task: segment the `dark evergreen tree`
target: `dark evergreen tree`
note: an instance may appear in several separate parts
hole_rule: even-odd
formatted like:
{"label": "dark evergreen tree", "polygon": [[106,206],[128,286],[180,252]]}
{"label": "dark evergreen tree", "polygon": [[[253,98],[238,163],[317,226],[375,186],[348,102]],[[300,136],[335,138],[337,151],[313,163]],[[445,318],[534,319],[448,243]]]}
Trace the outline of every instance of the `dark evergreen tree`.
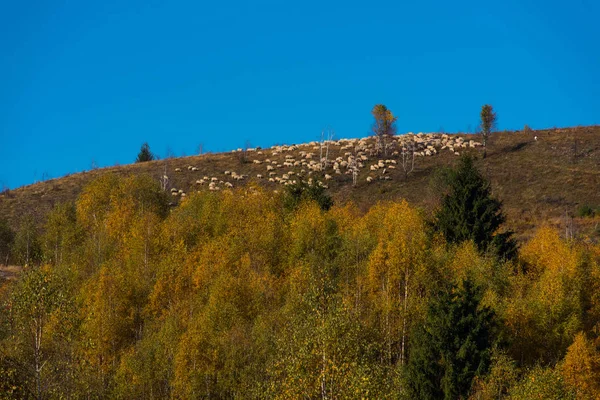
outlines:
{"label": "dark evergreen tree", "polygon": [[316,201],[319,205],[321,209],[327,211],[333,206],[333,199],[326,193],[324,188],[319,181],[313,180],[309,183],[299,179],[296,184],[286,186],[286,190],[284,200],[284,206],[289,210],[293,210],[297,208],[299,204],[305,201]]}
{"label": "dark evergreen tree", "polygon": [[142,162],[151,161],[155,159],[154,155],[150,150],[148,143],[144,143],[141,147],[140,151],[137,157],[135,162],[138,163]]}
{"label": "dark evergreen tree", "polygon": [[407,366],[407,383],[413,399],[452,399],[467,398],[475,376],[483,376],[488,370],[495,329],[493,310],[480,306],[481,292],[467,279],[461,288],[453,286],[442,291],[430,303],[425,323],[417,327],[411,336],[409,358]]}
{"label": "dark evergreen tree", "polygon": [[516,255],[516,243],[512,236],[512,232],[498,233],[498,229],[505,220],[505,217],[501,210],[501,202],[491,196],[490,183],[479,172],[475,166],[473,157],[468,155],[461,157],[458,168],[450,171],[447,177],[447,193],[443,196],[441,206],[436,215],[434,224],[437,231],[442,232],[449,243],[458,243],[468,240],[472,240],[480,251],[493,250],[499,257],[510,259]]}
{"label": "dark evergreen tree", "polygon": [[8,224],[5,219],[0,219],[0,265],[4,264],[8,264],[10,253],[11,248],[14,241],[14,233]]}

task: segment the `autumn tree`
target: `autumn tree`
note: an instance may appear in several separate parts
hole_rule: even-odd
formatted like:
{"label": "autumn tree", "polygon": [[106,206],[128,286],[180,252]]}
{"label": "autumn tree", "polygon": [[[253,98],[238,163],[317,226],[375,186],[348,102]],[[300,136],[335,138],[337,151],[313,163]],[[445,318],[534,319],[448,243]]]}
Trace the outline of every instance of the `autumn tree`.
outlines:
{"label": "autumn tree", "polygon": [[587,339],[581,331],[575,337],[573,344],[569,347],[566,355],[560,366],[560,371],[568,387],[575,391],[578,399],[592,399],[600,393],[600,354],[591,340]]}
{"label": "autumn tree", "polygon": [[423,282],[426,278],[426,235],[423,221],[417,211],[413,209],[405,202],[391,204],[386,207],[384,213],[387,217],[383,221],[379,236],[377,245],[371,254],[368,267],[368,280],[373,307],[384,342],[385,361],[390,365],[397,364],[405,365],[408,332],[414,323],[415,315],[422,306],[421,302],[416,295],[419,291],[423,292]]}
{"label": "autumn tree", "polygon": [[41,262],[42,252],[38,229],[33,215],[27,214],[21,220],[20,225],[14,240],[13,251],[16,261],[22,265],[31,265]]}
{"label": "autumn tree", "polygon": [[580,253],[577,248],[560,239],[558,232],[550,227],[541,227],[529,242],[524,245],[520,253],[521,268],[526,272],[514,276],[508,289],[511,295],[505,300],[504,317],[507,329],[513,338],[510,347],[514,357],[529,365],[539,362],[556,363],[563,357],[577,332],[583,328],[585,311],[588,306],[586,301],[588,286],[592,286],[593,273],[587,273]]}
{"label": "autumn tree", "polygon": [[148,143],[144,143],[141,147],[140,151],[138,154],[135,162],[138,163],[150,161],[154,160],[156,158],[155,156],[150,150]]}
{"label": "autumn tree", "polygon": [[480,173],[475,166],[473,157],[468,155],[461,157],[457,168],[450,171],[447,177],[447,192],[442,198],[442,204],[436,214],[434,223],[436,230],[442,233],[449,243],[459,243],[471,239],[481,251],[491,250],[503,258],[513,258],[516,253],[516,245],[511,232],[499,233],[498,231],[505,219],[501,209],[501,202],[492,197],[490,183]]}
{"label": "autumn tree", "polygon": [[78,243],[80,235],[79,230],[77,226],[75,205],[71,203],[57,204],[47,217],[45,227],[45,231],[42,238],[45,259],[49,262],[55,265],[60,265],[63,261],[65,255],[72,254],[75,247]]}
{"label": "autumn tree", "polygon": [[45,267],[32,267],[24,272],[13,292],[8,304],[13,328],[11,346],[19,353],[19,365],[27,379],[28,390],[34,398],[41,399],[52,390],[56,389],[59,370],[56,363],[57,349],[53,348],[53,336],[57,335],[65,326],[63,317],[68,300],[49,268]]}
{"label": "autumn tree", "polygon": [[486,104],[482,106],[480,117],[480,125],[481,133],[483,138],[484,154],[484,158],[486,157],[487,147],[487,143],[488,139],[493,131],[496,127],[497,117],[496,113],[491,105]]}
{"label": "autumn tree", "polygon": [[372,126],[372,131],[377,141],[377,150],[387,156],[387,139],[396,134],[396,128],[395,123],[397,119],[385,105],[381,104],[376,104],[373,108],[371,112],[374,118],[374,122]]}

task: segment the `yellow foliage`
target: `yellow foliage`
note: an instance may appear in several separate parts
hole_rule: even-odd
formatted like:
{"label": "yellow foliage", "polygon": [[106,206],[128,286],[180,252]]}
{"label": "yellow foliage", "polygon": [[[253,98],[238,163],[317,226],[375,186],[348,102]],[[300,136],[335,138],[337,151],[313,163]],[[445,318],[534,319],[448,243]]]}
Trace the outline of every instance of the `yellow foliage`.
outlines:
{"label": "yellow foliage", "polygon": [[589,341],[581,331],[576,335],[572,345],[568,349],[567,353],[560,367],[561,373],[567,385],[571,387],[576,393],[578,399],[596,399],[600,397],[600,354],[596,349],[590,340]]}
{"label": "yellow foliage", "polygon": [[547,270],[563,273],[569,276],[575,275],[577,264],[577,254],[566,242],[561,240],[558,233],[555,229],[548,226],[544,226],[538,229],[534,237],[522,247],[520,254],[522,260],[526,262],[530,273],[538,275]]}

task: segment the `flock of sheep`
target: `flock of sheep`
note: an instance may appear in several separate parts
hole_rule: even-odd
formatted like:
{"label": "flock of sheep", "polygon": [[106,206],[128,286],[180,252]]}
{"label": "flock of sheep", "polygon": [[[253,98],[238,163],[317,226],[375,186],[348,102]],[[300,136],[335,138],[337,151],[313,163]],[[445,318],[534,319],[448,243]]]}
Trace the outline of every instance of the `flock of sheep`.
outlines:
{"label": "flock of sheep", "polygon": [[[255,165],[264,165],[264,173],[255,174],[256,179],[283,185],[296,184],[298,179],[307,179],[310,183],[315,177],[322,187],[328,188],[322,181],[330,181],[337,175],[351,175],[356,186],[362,169],[366,172],[365,182],[370,183],[376,179],[391,180],[389,173],[401,166],[406,170],[408,162],[414,162],[414,158],[433,156],[444,150],[459,156],[461,149],[479,147],[481,143],[471,140],[467,141],[458,136],[435,133],[409,133],[388,138],[384,149],[377,149],[375,140],[371,137],[359,139],[342,139],[296,145],[277,145],[268,149],[254,148],[232,150],[232,153],[246,152],[246,159],[252,158],[251,163]],[[224,170],[223,177],[207,176],[195,180],[196,188],[205,187],[212,191],[235,187],[232,181],[242,181],[251,177],[247,174],[243,174],[230,170]],[[172,188],[171,195],[185,197],[186,193],[183,189]],[[187,169],[193,172],[201,170],[190,164]],[[182,172],[182,168],[175,168],[176,173]],[[164,179],[168,179],[165,173]]]}

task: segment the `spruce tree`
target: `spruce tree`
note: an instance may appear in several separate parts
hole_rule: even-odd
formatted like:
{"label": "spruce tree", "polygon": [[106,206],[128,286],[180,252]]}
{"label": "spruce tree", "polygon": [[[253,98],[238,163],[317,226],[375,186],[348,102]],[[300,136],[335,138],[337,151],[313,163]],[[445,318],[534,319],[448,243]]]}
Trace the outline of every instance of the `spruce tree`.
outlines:
{"label": "spruce tree", "polygon": [[435,229],[443,234],[449,243],[458,243],[469,240],[473,241],[480,251],[492,250],[502,258],[513,258],[516,254],[516,244],[512,236],[512,232],[496,233],[506,218],[501,210],[501,202],[492,197],[490,184],[478,171],[471,156],[467,155],[461,158],[458,167],[450,172],[447,177],[447,192],[442,199],[442,205],[435,217]]}
{"label": "spruce tree", "polygon": [[140,152],[139,152],[135,162],[138,163],[142,162],[151,161],[155,159],[154,155],[150,150],[148,143],[144,143],[141,147]]}
{"label": "spruce tree", "polygon": [[441,291],[437,297],[431,300],[428,310],[425,323],[417,327],[411,336],[409,357],[406,376],[411,398],[420,399],[452,399],[467,398],[475,377],[484,375],[489,367],[495,328],[493,310],[480,306],[481,293],[469,280],[465,280],[461,288],[453,286]]}

